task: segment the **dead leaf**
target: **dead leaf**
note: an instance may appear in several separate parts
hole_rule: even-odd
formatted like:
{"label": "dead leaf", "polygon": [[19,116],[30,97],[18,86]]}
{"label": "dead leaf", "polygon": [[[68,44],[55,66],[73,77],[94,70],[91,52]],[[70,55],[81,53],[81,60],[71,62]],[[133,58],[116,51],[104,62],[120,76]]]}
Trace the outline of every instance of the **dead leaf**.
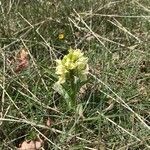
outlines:
{"label": "dead leaf", "polygon": [[28,53],[27,49],[23,48],[18,52],[17,57],[17,59],[20,61],[27,59],[28,55]]}
{"label": "dead leaf", "polygon": [[28,61],[26,60],[24,60],[20,62],[15,69],[16,74],[17,73],[28,67]]}
{"label": "dead leaf", "polygon": [[31,149],[32,150],[36,150],[35,144],[34,141],[24,141],[21,145],[21,147],[17,149],[20,150],[27,150]]}
{"label": "dead leaf", "polygon": [[26,49],[21,49],[18,54],[17,57],[17,65],[15,69],[16,74],[17,73],[28,67],[29,63],[28,57],[28,53]]}
{"label": "dead leaf", "polygon": [[19,150],[38,150],[42,147],[43,143],[44,142],[40,139],[37,140],[25,141],[21,144],[20,148],[17,149]]}

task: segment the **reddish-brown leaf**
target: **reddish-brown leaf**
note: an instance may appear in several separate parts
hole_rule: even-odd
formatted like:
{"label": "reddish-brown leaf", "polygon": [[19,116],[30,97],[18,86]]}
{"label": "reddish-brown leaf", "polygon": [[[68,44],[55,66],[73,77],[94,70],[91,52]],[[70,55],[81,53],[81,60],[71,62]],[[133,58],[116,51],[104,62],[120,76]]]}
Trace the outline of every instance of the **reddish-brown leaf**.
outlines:
{"label": "reddish-brown leaf", "polygon": [[40,139],[38,140],[25,141],[21,144],[20,148],[17,149],[19,150],[38,150],[42,147],[43,143],[44,142]]}
{"label": "reddish-brown leaf", "polygon": [[26,49],[21,49],[19,53],[18,52],[17,61],[17,65],[14,71],[17,73],[21,71],[29,66],[28,53]]}

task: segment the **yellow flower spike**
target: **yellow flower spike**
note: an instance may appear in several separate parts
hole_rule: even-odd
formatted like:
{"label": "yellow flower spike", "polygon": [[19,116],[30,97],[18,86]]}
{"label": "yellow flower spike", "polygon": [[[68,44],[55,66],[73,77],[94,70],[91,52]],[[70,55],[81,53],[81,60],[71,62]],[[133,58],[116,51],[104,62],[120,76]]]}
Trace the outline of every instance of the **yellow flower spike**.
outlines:
{"label": "yellow flower spike", "polygon": [[69,76],[71,79],[71,75],[73,78],[73,76],[79,78],[81,80],[86,80],[87,78],[88,70],[88,66],[87,61],[88,63],[88,58],[84,56],[82,55],[84,55],[81,51],[80,49],[72,50],[74,49],[69,49],[69,53],[68,54],[64,56],[62,60],[56,60],[57,65],[56,68],[56,74],[57,74],[59,79],[58,80],[59,83],[62,84],[67,80],[69,80]]}

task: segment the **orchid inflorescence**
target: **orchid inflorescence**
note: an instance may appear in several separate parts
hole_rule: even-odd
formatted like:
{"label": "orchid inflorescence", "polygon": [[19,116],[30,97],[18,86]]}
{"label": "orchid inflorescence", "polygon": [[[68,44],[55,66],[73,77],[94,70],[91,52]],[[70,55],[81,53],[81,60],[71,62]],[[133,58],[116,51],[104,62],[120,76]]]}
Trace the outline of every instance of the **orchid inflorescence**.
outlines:
{"label": "orchid inflorescence", "polygon": [[84,53],[79,49],[75,49],[75,50],[70,48],[68,54],[64,56],[62,60],[58,59],[56,61],[57,64],[56,69],[56,73],[58,76],[58,82],[59,84],[63,84],[64,83],[72,78],[76,78],[75,77],[81,80],[81,81],[85,81],[87,78],[88,70],[88,66],[87,61],[88,63],[88,58],[84,56]]}

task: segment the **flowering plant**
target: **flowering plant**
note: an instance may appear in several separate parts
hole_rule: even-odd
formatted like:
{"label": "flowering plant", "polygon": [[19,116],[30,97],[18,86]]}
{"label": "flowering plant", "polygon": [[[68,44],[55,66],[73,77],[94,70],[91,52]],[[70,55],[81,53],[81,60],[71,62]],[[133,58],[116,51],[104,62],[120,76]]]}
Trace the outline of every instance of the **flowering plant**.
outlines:
{"label": "flowering plant", "polygon": [[[69,109],[75,108],[75,107],[77,103],[77,95],[79,91],[81,86],[83,85],[83,81],[87,81],[88,67],[87,61],[88,63],[88,58],[84,56],[83,51],[82,53],[80,49],[72,50],[74,49],[69,49],[69,53],[68,54],[64,56],[62,60],[58,59],[56,61],[57,64],[56,69],[56,73],[58,76],[58,81],[55,83],[54,88],[59,94],[63,96],[66,101],[67,105],[68,105]],[[65,83],[65,87],[64,85]]]}

